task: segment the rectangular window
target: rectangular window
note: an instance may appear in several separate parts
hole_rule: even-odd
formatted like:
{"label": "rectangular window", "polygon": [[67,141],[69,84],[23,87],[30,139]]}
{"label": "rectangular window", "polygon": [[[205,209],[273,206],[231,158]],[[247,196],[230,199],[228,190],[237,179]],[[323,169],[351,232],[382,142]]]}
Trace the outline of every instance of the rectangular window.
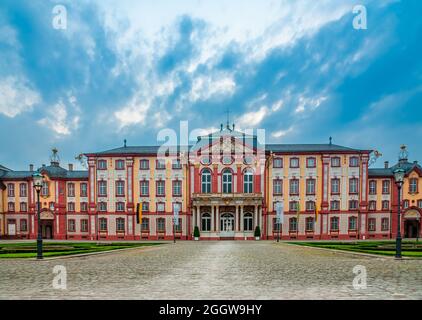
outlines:
{"label": "rectangular window", "polygon": [[295,218],[290,218],[289,221],[289,232],[297,232],[297,219]]}
{"label": "rectangular window", "polygon": [[140,181],[140,195],[143,196],[148,196],[149,194],[149,181]]}
{"label": "rectangular window", "polygon": [[357,229],[357,218],[355,217],[349,217],[348,223],[348,227],[349,231],[356,231]]}
{"label": "rectangular window", "polygon": [[281,158],[275,158],[273,161],[273,167],[276,168],[282,168],[283,166],[283,159]]}
{"label": "rectangular window", "polygon": [[314,218],[309,217],[307,218],[306,219],[306,232],[314,232],[314,227],[315,223],[314,222]]}
{"label": "rectangular window", "polygon": [[404,200],[403,203],[403,207],[404,209],[408,209],[409,207],[409,200]]}
{"label": "rectangular window", "polygon": [[276,180],[273,180],[273,194],[276,195],[282,195],[282,180],[278,179],[274,179]]}
{"label": "rectangular window", "polygon": [[368,221],[368,231],[376,231],[376,219],[374,218],[369,218]]}
{"label": "rectangular window", "polygon": [[25,183],[21,183],[20,186],[20,197],[27,197],[27,184]]}
{"label": "rectangular window", "polygon": [[340,167],[341,163],[340,157],[334,157],[332,158],[331,159],[331,166],[334,167]]}
{"label": "rectangular window", "polygon": [[82,219],[80,220],[81,226],[81,232],[88,232],[88,220],[86,219]]}
{"label": "rectangular window", "polygon": [[390,181],[388,180],[384,180],[383,183],[383,194],[390,194]]}
{"label": "rectangular window", "polygon": [[83,197],[87,197],[87,183],[81,183],[80,186],[80,196]]}
{"label": "rectangular window", "polygon": [[105,212],[107,211],[107,203],[105,202],[99,202],[98,205],[98,211]]}
{"label": "rectangular window", "polygon": [[182,186],[182,181],[178,180],[174,181],[173,182],[173,196],[181,196],[182,192],[181,190]]}
{"label": "rectangular window", "polygon": [[45,180],[42,184],[41,195],[45,197],[48,197],[49,195],[49,183],[46,181]]}
{"label": "rectangular window", "polygon": [[382,201],[382,209],[385,210],[390,210],[390,201],[386,200],[384,201]]}
{"label": "rectangular window", "polygon": [[122,233],[120,232],[125,232],[125,219],[123,218],[117,218],[116,221],[116,231]]}
{"label": "rectangular window", "polygon": [[178,224],[177,224],[173,227],[175,227],[175,232],[179,232],[178,233],[182,232],[182,218],[178,218]]}
{"label": "rectangular window", "polygon": [[291,179],[290,182],[290,195],[299,195],[299,180],[297,179]]}
{"label": "rectangular window", "polygon": [[290,158],[290,168],[299,168],[299,158]]}
{"label": "rectangular window", "polygon": [[277,223],[277,219],[275,218],[273,218],[273,232],[278,232],[280,231],[281,233],[281,227],[280,229],[281,223]]}
{"label": "rectangular window", "polygon": [[336,178],[332,179],[331,180],[331,194],[340,194],[340,179]]}
{"label": "rectangular window", "polygon": [[97,165],[97,169],[102,170],[106,170],[107,168],[107,161],[105,160],[98,160]]}
{"label": "rectangular window", "polygon": [[9,183],[7,186],[7,191],[8,197],[14,197],[15,195],[15,190],[14,185],[13,183]]}
{"label": "rectangular window", "polygon": [[372,211],[376,211],[376,201],[369,201],[369,210]]}
{"label": "rectangular window", "polygon": [[332,219],[331,217],[330,223],[331,221],[330,226],[330,230],[335,232],[339,230],[339,218],[337,217],[333,217]]}
{"label": "rectangular window", "polygon": [[8,205],[8,211],[10,212],[14,212],[15,210],[15,206],[14,202],[9,202]]}
{"label": "rectangular window", "polygon": [[315,179],[307,179],[306,184],[306,194],[309,195],[315,195],[315,187],[316,183]]}
{"label": "rectangular window", "polygon": [[101,196],[107,196],[107,181],[98,181],[98,195]]}
{"label": "rectangular window", "polygon": [[142,211],[144,212],[148,212],[149,210],[149,202],[142,202]]}
{"label": "rectangular window", "polygon": [[27,220],[25,219],[21,219],[20,222],[20,231],[23,232],[27,232],[28,230]]}
{"label": "rectangular window", "polygon": [[376,185],[377,187],[377,182],[375,180],[371,180],[370,182],[369,180],[369,194],[372,195],[376,195],[377,191]]}
{"label": "rectangular window", "polygon": [[418,179],[415,178],[411,178],[409,182],[409,193],[414,194],[418,192]]}
{"label": "rectangular window", "polygon": [[68,231],[71,232],[75,232],[75,220],[73,219],[69,219],[68,222]]}
{"label": "rectangular window", "polygon": [[145,159],[141,159],[143,160],[140,160],[140,169],[143,170],[148,170],[149,168],[149,160]]}
{"label": "rectangular window", "polygon": [[116,170],[124,170],[125,168],[125,161],[123,160],[116,160],[115,165]]}
{"label": "rectangular window", "polygon": [[27,212],[27,203],[23,202],[21,202],[20,205],[20,212]]}
{"label": "rectangular window", "polygon": [[157,232],[165,232],[165,219],[163,218],[158,218],[157,221]]}
{"label": "rectangular window", "polygon": [[418,202],[418,208],[422,209],[422,200],[418,200],[417,204]]}
{"label": "rectangular window", "polygon": [[117,202],[116,205],[116,211],[119,212],[124,212],[125,210],[125,203],[123,202]]}
{"label": "rectangular window", "polygon": [[157,196],[165,196],[165,181],[156,181]]}
{"label": "rectangular window", "polygon": [[357,157],[350,157],[349,162],[349,166],[352,167],[359,167],[359,158]]}
{"label": "rectangular window", "polygon": [[159,159],[157,159],[156,162],[156,169],[161,169],[159,170],[165,169],[165,160]]}
{"label": "rectangular window", "polygon": [[80,203],[81,211],[82,212],[87,212],[88,210],[88,203],[86,202],[82,202]]}
{"label": "rectangular window", "polygon": [[165,210],[165,204],[163,203],[157,203],[157,212],[164,212]]}
{"label": "rectangular window", "polygon": [[336,200],[332,201],[331,200],[330,206],[332,211],[339,211],[340,209],[340,202]]}
{"label": "rectangular window", "polygon": [[116,181],[116,196],[120,196],[121,197],[125,195],[125,181],[123,181],[119,180],[121,181]]}
{"label": "rectangular window", "polygon": [[107,219],[105,218],[100,218],[99,221],[99,228],[100,232],[107,232]]}
{"label": "rectangular window", "polygon": [[149,232],[149,219],[147,218],[142,218],[141,229],[142,232]]}
{"label": "rectangular window", "polygon": [[307,201],[306,204],[306,211],[314,212],[315,210],[315,202],[313,201]]}
{"label": "rectangular window", "polygon": [[307,164],[307,168],[315,168],[316,166],[316,158],[312,157],[306,159]]}
{"label": "rectangular window", "polygon": [[68,183],[68,197],[75,197],[75,184],[73,183]]}
{"label": "rectangular window", "polygon": [[297,212],[299,208],[299,203],[296,201],[290,201],[289,204],[289,211],[293,212]]}
{"label": "rectangular window", "polygon": [[354,200],[350,200],[349,203],[349,210],[358,210],[358,201]]}
{"label": "rectangular window", "polygon": [[359,179],[355,178],[350,178],[349,181],[349,193],[352,194],[357,194],[359,189],[358,187],[359,181]]}
{"label": "rectangular window", "polygon": [[174,159],[172,162],[172,169],[180,169],[182,168],[181,161],[180,159]]}
{"label": "rectangular window", "polygon": [[389,229],[389,218],[382,218],[381,223],[381,230],[384,231],[388,231]]}
{"label": "rectangular window", "polygon": [[68,202],[68,212],[75,212],[75,203],[73,202]]}

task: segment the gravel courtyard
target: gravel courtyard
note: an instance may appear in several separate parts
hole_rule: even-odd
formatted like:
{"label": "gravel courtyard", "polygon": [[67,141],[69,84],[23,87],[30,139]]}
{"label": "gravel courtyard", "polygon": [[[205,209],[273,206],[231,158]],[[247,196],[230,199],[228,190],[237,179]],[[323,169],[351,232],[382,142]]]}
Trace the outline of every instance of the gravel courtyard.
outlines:
{"label": "gravel courtyard", "polygon": [[[191,242],[170,243],[160,246],[90,256],[40,261],[28,260],[0,260],[0,299],[212,299],[422,299],[422,260],[409,260],[397,261],[391,258],[361,256],[267,241],[243,241]],[[57,265],[65,266],[67,273],[67,289],[53,289],[54,274],[52,269]],[[367,289],[353,289],[353,279],[357,276],[353,272],[353,268],[358,265],[365,266],[367,274]]]}

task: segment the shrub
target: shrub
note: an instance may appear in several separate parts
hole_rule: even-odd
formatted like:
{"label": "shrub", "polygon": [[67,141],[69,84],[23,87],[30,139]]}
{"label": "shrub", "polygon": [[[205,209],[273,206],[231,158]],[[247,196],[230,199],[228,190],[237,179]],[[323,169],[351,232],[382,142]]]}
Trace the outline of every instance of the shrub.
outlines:
{"label": "shrub", "polygon": [[199,239],[200,235],[200,234],[198,226],[195,226],[194,231],[194,237],[198,237]]}
{"label": "shrub", "polygon": [[255,237],[260,237],[261,235],[260,227],[258,226],[256,226],[254,234]]}

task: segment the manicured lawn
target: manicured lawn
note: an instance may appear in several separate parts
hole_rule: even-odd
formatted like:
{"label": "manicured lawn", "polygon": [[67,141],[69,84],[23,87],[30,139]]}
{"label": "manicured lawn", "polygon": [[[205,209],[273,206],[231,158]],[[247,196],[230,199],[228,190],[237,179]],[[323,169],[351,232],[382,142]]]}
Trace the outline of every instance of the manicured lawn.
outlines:
{"label": "manicured lawn", "polygon": [[[43,244],[43,257],[49,257],[89,253],[107,251],[113,250],[149,246],[159,245],[162,243],[108,243],[86,242],[47,242]],[[21,243],[0,243],[0,258],[32,258],[36,257],[36,242],[23,242]]]}
{"label": "manicured lawn", "polygon": [[[323,248],[340,250],[357,252],[383,255],[394,256],[395,254],[395,241],[360,241],[358,242],[288,242],[292,244],[306,246]],[[402,241],[402,256],[413,257],[418,257],[422,258],[422,242],[410,241]]]}

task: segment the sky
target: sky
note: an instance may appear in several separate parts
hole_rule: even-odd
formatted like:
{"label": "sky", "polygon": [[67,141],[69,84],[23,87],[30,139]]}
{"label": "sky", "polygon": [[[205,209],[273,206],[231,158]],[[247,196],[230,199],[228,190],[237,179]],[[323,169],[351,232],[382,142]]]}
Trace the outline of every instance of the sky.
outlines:
{"label": "sky", "polygon": [[[57,147],[63,167],[70,162],[76,163],[75,156],[81,153],[101,151],[122,146],[125,138],[128,145],[158,145],[157,136],[162,129],[179,130],[181,121],[188,121],[189,131],[195,130],[193,136],[218,130],[228,117],[239,131],[254,128],[266,129],[266,143],[328,143],[330,135],[335,144],[361,149],[377,150],[384,155],[372,166],[382,167],[384,161],[396,162],[401,144],[408,146],[410,160],[422,160],[422,2],[418,0],[343,0],[278,0],[157,0],[153,1],[105,0],[91,1],[1,0],[0,10],[0,164],[15,170],[25,170],[31,162],[37,166],[49,162],[50,149]],[[366,12],[366,29],[355,29],[354,23],[363,10],[353,12],[356,5],[363,5]]]}

